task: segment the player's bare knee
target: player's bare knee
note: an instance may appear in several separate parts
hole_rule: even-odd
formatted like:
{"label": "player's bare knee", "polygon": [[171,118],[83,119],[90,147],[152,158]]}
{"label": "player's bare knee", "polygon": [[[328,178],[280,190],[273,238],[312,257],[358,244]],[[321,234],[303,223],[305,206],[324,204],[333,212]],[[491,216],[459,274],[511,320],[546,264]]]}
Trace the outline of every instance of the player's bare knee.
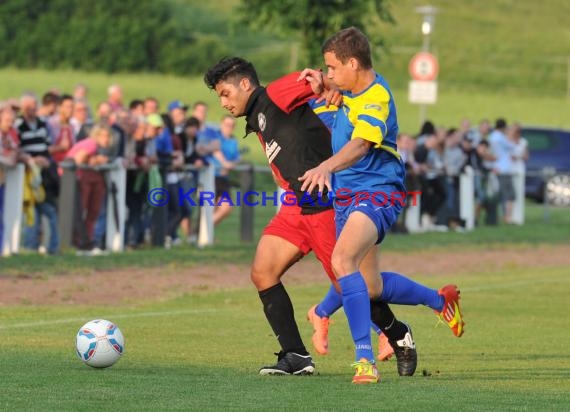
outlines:
{"label": "player's bare knee", "polygon": [[342,277],[352,273],[356,272],[358,267],[357,263],[355,259],[342,253],[333,253],[331,259],[331,263],[333,271],[338,278]]}
{"label": "player's bare knee", "polygon": [[280,281],[279,276],[275,274],[268,268],[262,268],[254,264],[250,274],[250,278],[252,282],[258,290],[263,290],[275,285]]}

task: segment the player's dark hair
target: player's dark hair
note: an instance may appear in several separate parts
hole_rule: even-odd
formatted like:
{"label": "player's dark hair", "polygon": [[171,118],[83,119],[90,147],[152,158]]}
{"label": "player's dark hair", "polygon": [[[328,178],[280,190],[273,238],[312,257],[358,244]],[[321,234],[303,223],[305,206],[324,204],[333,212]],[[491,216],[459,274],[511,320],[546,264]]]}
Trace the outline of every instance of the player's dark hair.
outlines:
{"label": "player's dark hair", "polygon": [[338,32],[328,39],[323,45],[321,50],[322,54],[329,52],[334,53],[337,59],[341,61],[344,65],[350,58],[355,58],[365,70],[372,68],[371,51],[369,42],[367,38],[361,31],[354,27],[349,27]]}
{"label": "player's dark hair", "polygon": [[218,83],[222,81],[227,82],[238,83],[241,79],[245,78],[249,79],[250,83],[255,86],[259,86],[259,82],[257,74],[253,64],[239,57],[224,57],[217,64],[209,68],[204,77],[204,82],[210,89],[214,89]]}

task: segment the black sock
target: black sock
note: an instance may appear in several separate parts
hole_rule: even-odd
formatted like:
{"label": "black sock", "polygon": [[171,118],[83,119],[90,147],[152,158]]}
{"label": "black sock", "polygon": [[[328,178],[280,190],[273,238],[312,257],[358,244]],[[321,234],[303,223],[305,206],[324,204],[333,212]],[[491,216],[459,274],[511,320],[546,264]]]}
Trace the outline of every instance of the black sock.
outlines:
{"label": "black sock", "polygon": [[292,303],[282,283],[278,284],[262,291],[258,292],[263,305],[265,315],[275,334],[281,346],[283,352],[294,352],[303,355],[307,355],[308,353],[302,341],[294,316],[294,311]]}
{"label": "black sock", "polygon": [[390,341],[403,339],[407,331],[407,328],[403,322],[398,321],[388,305],[384,302],[377,299],[370,300],[371,310],[371,316],[372,322],[376,324],[388,338]]}

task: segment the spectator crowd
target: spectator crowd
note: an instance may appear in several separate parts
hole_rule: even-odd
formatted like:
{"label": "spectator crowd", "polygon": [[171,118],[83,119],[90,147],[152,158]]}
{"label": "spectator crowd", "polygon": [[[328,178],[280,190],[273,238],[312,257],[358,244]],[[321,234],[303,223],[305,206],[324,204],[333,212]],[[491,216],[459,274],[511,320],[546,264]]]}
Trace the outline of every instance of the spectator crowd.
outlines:
{"label": "spectator crowd", "polygon": [[[166,247],[186,242],[195,242],[196,232],[192,224],[192,208],[178,205],[179,187],[185,192],[197,186],[197,170],[212,163],[215,171],[217,191],[229,190],[228,173],[241,159],[234,133],[236,122],[232,116],[224,116],[218,126],[207,123],[208,105],[200,100],[190,107],[179,100],[170,101],[164,113],[160,112],[160,102],[155,98],[135,99],[124,105],[122,87],[114,84],[107,89],[108,98],[93,108],[89,104],[87,86],[80,84],[75,87],[73,94],[61,94],[56,91],[45,92],[40,101],[33,93],[26,93],[19,97],[0,104],[0,250],[2,250],[4,208],[10,207],[10,199],[5,198],[6,169],[21,161],[25,166],[23,217],[23,248],[53,255],[60,253],[60,242],[58,230],[58,205],[62,175],[67,167],[75,165],[77,186],[76,205],[73,218],[73,244],[81,255],[96,255],[104,253],[107,212],[107,197],[111,188],[103,167],[121,161],[126,168],[126,204],[128,215],[125,225],[125,243],[127,248],[137,248],[149,240],[152,215],[158,211],[147,203],[148,188],[164,187],[170,195],[166,215],[166,235],[163,240]],[[220,223],[232,210],[226,206],[221,206],[214,211],[214,223]],[[42,219],[48,220],[48,230],[43,230]]]}
{"label": "spectator crowd", "polygon": [[[137,249],[152,238],[152,215],[157,211],[147,203],[147,194],[150,188],[164,187],[171,197],[166,209],[164,246],[168,248],[184,242],[196,242],[196,224],[192,225],[192,207],[178,204],[179,189],[185,193],[198,186],[198,170],[208,164],[215,165],[216,196],[230,189],[229,172],[240,160],[240,152],[234,134],[236,120],[226,114],[217,126],[207,122],[208,105],[199,101],[190,106],[177,99],[169,102],[164,113],[160,112],[160,102],[154,97],[132,100],[126,106],[120,85],[111,85],[107,91],[108,98],[93,108],[89,103],[87,86],[78,84],[71,95],[50,90],[39,99],[32,92],[0,104],[0,249],[3,236],[3,211],[11,205],[5,194],[6,169],[21,161],[25,166],[23,217],[23,248],[49,254],[58,254],[60,250],[58,227],[58,201],[63,170],[70,164],[76,164],[77,197],[73,221],[73,244],[81,255],[104,254],[109,182],[100,166],[122,162],[126,168],[126,198],[125,247]],[[464,224],[459,214],[459,176],[468,165],[474,170],[475,221],[492,225],[497,224],[501,215],[504,223],[512,223],[512,207],[515,196],[513,177],[523,171],[528,149],[519,124],[508,125],[504,119],[497,119],[493,128],[487,119],[474,128],[465,118],[457,128],[436,127],[431,121],[425,122],[417,136],[401,133],[398,138],[398,150],[406,165],[408,191],[421,190],[421,225],[423,230],[462,230]],[[231,211],[231,205],[225,201],[214,209],[214,224],[221,222]],[[405,212],[394,230],[405,234]],[[48,222],[47,234],[42,228],[43,218]]]}

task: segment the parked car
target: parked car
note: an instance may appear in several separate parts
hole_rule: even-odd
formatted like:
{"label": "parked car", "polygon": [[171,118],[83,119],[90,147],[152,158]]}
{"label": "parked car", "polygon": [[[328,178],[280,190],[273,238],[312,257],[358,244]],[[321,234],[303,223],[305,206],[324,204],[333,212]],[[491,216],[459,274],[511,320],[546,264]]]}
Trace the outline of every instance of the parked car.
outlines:
{"label": "parked car", "polygon": [[549,202],[559,205],[570,205],[570,130],[529,126],[522,128],[522,135],[528,142],[530,155],[526,165],[525,193],[527,197],[543,203],[545,194]]}

